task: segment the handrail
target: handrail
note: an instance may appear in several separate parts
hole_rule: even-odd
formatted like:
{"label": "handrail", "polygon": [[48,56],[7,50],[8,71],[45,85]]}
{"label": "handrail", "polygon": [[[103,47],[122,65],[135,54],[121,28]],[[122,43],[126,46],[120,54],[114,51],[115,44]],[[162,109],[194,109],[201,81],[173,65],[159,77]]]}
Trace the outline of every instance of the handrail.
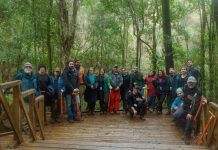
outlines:
{"label": "handrail", "polygon": [[14,87],[20,85],[21,81],[22,80],[14,80],[16,81],[12,81],[3,83],[0,84],[1,89],[5,89]]}
{"label": "handrail", "polygon": [[31,96],[29,95],[35,94],[35,89],[30,89],[28,90],[23,92],[20,94],[24,97]]}
{"label": "handrail", "polygon": [[[208,104],[204,105],[204,106],[201,112],[201,122],[200,127],[201,125],[200,137],[202,137],[203,143],[201,144],[208,146],[213,147],[213,149],[218,149],[218,104],[217,104],[213,102],[209,102]],[[205,136],[202,136],[203,135]]]}
{"label": "handrail", "polygon": [[[22,111],[23,112],[29,126],[31,135],[32,135],[33,140],[36,140],[36,133],[35,135],[36,127],[36,123],[34,122],[38,121],[39,123],[40,131],[42,139],[45,139],[43,131],[44,123],[44,96],[39,96],[35,98],[35,91],[34,89],[30,89],[26,91],[21,92],[20,87],[21,82],[20,80],[16,80],[16,81],[7,82],[3,83],[0,84],[0,104],[2,104],[4,110],[7,115],[13,130],[13,132],[10,132],[1,134],[3,137],[3,135],[12,134],[14,133],[15,137],[15,140],[18,140],[16,144],[20,144],[24,141],[21,130],[21,124],[20,111]],[[12,88],[13,102],[11,106],[7,105],[6,98],[5,94],[7,93],[2,93],[7,89],[9,89]],[[26,107],[23,98],[28,96],[29,100],[29,113],[27,112]],[[13,106],[13,109],[8,108]]]}

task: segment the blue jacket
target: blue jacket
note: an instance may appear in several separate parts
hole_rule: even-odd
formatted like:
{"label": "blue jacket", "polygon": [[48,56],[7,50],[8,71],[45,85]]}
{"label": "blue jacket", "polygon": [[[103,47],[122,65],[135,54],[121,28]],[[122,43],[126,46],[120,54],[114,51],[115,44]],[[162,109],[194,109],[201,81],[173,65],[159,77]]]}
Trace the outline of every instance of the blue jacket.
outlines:
{"label": "blue jacket", "polygon": [[[25,91],[31,89],[35,89],[36,91],[35,95],[38,96],[40,95],[39,87],[37,83],[36,76],[34,73],[30,74],[25,73],[24,71],[20,71],[16,76],[15,74],[14,80],[19,80],[23,81],[21,83],[21,91]],[[29,100],[25,99],[26,102],[29,102],[27,101]]]}
{"label": "blue jacket", "polygon": [[[55,78],[54,76],[50,76],[51,83],[54,88],[55,92],[56,92],[60,93],[62,89],[64,92],[66,89],[64,80],[62,76],[57,77]],[[59,80],[57,81],[59,82],[55,83],[55,79]]]}
{"label": "blue jacket", "polygon": [[182,99],[180,97],[176,97],[171,106],[171,110],[172,110],[176,107],[182,106],[181,105],[182,103]]}

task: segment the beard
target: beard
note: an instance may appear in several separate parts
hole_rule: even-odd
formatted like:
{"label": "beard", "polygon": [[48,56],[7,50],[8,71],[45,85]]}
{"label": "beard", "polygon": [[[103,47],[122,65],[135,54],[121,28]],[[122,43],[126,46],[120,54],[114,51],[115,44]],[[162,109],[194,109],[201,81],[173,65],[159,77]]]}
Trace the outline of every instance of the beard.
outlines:
{"label": "beard", "polygon": [[30,75],[32,72],[32,70],[28,69],[24,69],[24,71],[25,73]]}

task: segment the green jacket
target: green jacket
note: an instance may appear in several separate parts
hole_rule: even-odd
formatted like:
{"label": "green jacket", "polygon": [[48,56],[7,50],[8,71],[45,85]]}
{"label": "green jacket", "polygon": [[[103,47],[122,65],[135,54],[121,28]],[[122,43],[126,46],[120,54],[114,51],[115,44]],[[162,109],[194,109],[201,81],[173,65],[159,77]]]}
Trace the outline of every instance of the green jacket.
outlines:
{"label": "green jacket", "polygon": [[144,88],[144,81],[143,74],[141,72],[137,72],[135,73],[131,73],[130,76],[130,89],[134,88],[133,87],[133,83],[134,85],[135,81],[141,90],[143,86]]}

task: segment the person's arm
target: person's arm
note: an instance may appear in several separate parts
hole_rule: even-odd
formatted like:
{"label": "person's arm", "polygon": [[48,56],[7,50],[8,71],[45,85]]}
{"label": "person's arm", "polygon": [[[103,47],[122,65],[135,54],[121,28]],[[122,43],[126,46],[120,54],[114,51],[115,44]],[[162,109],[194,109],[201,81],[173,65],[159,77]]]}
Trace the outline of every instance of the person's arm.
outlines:
{"label": "person's arm", "polygon": [[194,96],[193,103],[193,104],[190,111],[189,110],[189,115],[190,113],[193,117],[195,115],[198,108],[200,104],[201,98],[201,94],[202,96],[201,92],[198,92],[196,96],[196,99]]}

